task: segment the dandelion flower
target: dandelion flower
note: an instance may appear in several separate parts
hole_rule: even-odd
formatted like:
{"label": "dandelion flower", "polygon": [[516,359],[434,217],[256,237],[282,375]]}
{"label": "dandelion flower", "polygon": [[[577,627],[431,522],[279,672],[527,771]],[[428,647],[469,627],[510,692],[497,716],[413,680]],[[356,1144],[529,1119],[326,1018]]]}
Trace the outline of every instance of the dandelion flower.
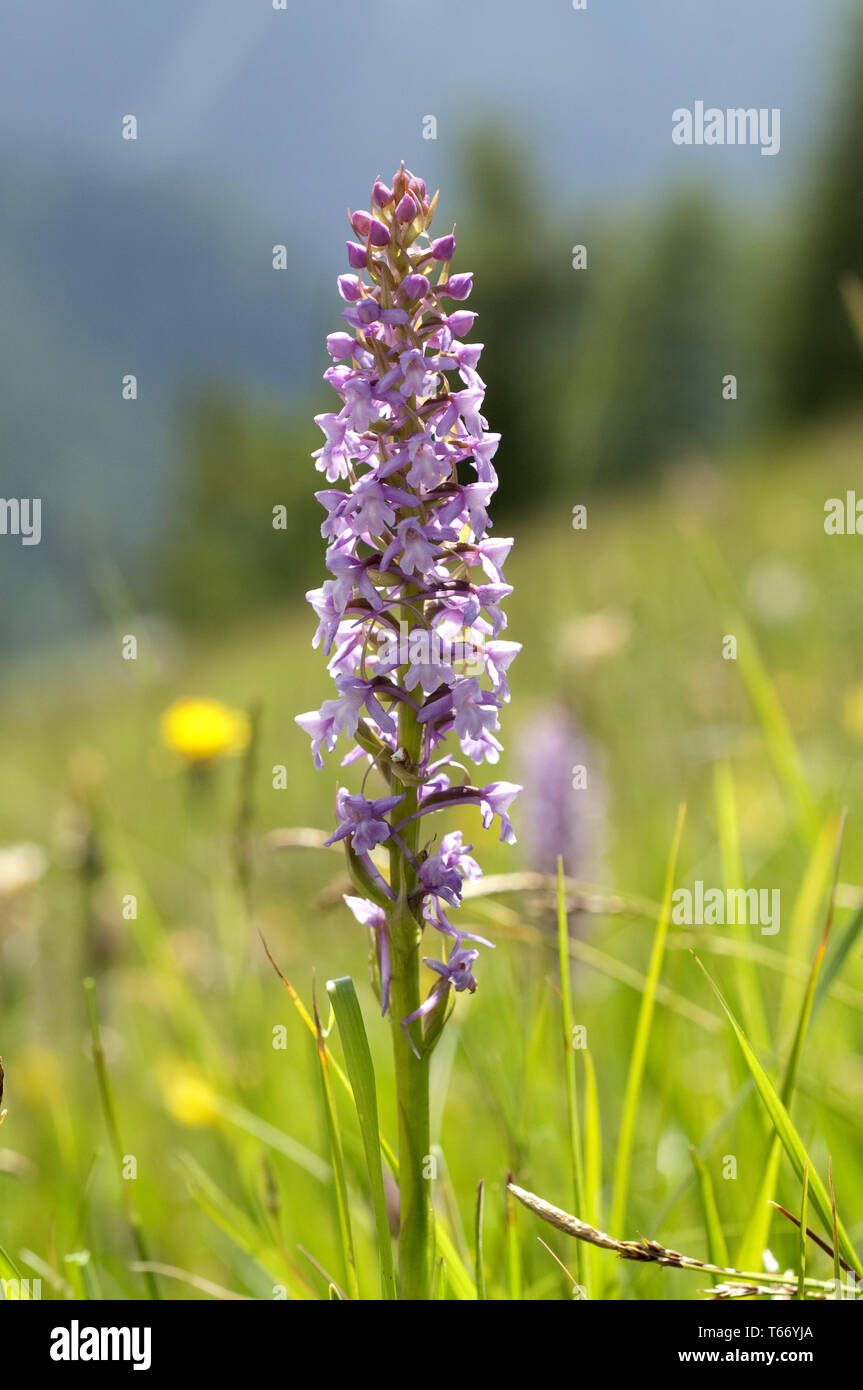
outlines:
{"label": "dandelion flower", "polygon": [[164,713],[161,724],[163,743],[192,764],[208,763],[214,759],[241,753],[248,744],[250,731],[247,716],[212,699],[190,698],[175,702]]}

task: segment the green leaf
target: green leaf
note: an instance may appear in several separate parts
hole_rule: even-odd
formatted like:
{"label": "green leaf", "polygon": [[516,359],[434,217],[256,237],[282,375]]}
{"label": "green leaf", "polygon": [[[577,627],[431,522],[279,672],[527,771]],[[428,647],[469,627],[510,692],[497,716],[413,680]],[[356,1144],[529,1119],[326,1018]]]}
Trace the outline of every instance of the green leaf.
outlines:
{"label": "green leaf", "polygon": [[383,1300],[396,1299],[396,1281],[384,1186],[379,1133],[379,1116],[375,1078],[370,1048],[359,1003],[351,977],[347,976],[327,982],[327,989],[335,1014],[361,1132],[372,1196],[379,1252]]}
{"label": "green leaf", "polygon": [[[784,1149],[801,1181],[809,1164],[809,1185],[814,1205],[827,1230],[832,1228],[832,1212],[828,1194],[810,1159],[805,1147],[786,1109],[721,992],[702,962],[695,956],[697,962],[711,986],[732,1028],[763,1103]],[[863,1276],[863,1265],[841,1222],[838,1222],[838,1236],[840,1247],[846,1258],[856,1271]]]}

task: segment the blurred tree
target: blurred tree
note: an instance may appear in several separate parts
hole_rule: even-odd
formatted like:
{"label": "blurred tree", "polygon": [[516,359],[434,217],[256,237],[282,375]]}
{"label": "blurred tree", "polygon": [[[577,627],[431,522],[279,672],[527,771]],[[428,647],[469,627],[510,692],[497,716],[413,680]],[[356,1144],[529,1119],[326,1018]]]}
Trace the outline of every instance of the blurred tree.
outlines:
{"label": "blurred tree", "polygon": [[[311,415],[287,416],[251,400],[212,387],[190,398],[183,409],[186,469],[172,508],[175,523],[165,541],[160,569],[160,601],[165,610],[180,620],[214,626],[250,613],[258,605],[291,600],[319,581],[321,563],[320,508],[313,495],[319,479],[309,454],[320,442]],[[285,525],[274,527],[274,508],[284,508],[277,519]]]}
{"label": "blurred tree", "polygon": [[741,285],[719,210],[704,193],[690,190],[675,197],[646,234],[643,217],[598,232],[586,310],[571,372],[572,387],[564,401],[577,451],[589,475],[602,485],[613,485],[649,471],[675,457],[719,445],[738,431],[755,403],[722,399],[723,378],[730,373],[745,379],[743,312],[736,286]]}
{"label": "blurred tree", "polygon": [[782,330],[779,351],[780,408],[791,417],[812,416],[861,400],[859,349],[839,290],[843,278],[852,273],[863,274],[863,19],[858,12],[850,19],[842,60],[844,74],[837,85],[834,115],[801,212],[793,259],[785,274],[785,312],[778,320]]}
{"label": "blurred tree", "polygon": [[557,403],[566,387],[570,352],[584,298],[584,274],[571,269],[571,243],[586,241],[581,218],[562,223],[554,189],[553,173],[540,178],[534,157],[508,132],[491,125],[476,130],[465,142],[461,158],[458,241],[458,265],[477,271],[470,305],[479,315],[473,336],[485,344],[482,367],[487,386],[486,412],[491,428],[503,436],[496,462],[500,475],[499,514],[542,503],[560,479],[568,447]]}

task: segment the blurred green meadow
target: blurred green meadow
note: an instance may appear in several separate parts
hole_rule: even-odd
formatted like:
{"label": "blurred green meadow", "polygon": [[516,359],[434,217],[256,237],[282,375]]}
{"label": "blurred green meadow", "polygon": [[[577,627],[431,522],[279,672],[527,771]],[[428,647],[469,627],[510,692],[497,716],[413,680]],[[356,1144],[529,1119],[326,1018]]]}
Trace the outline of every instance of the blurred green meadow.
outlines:
{"label": "blurred green meadow", "polygon": [[[718,464],[694,452],[624,493],[596,493],[574,479],[546,509],[497,524],[514,535],[507,636],[524,643],[503,722],[506,750],[498,775],[519,782],[530,765],[537,718],[551,704],[577,718],[603,786],[580,794],[602,827],[590,862],[566,867],[573,1020],[587,1045],[574,1050],[588,1220],[622,1239],[646,1236],[693,1257],[734,1264],[747,1243],[773,1131],[735,1037],[691,950],[709,969],[779,1088],[806,1000],[807,976],[833,902],[831,933],[789,1104],[796,1130],[824,1183],[831,1160],[839,1215],[859,1251],[863,1245],[863,970],[855,916],[863,901],[863,685],[858,538],[824,534],[824,503],[858,484],[863,422],[855,416],[756,446],[728,445]],[[188,633],[140,614],[110,572],[102,588],[113,631],[24,661],[6,675],[0,713],[0,762],[7,791],[0,805],[0,846],[35,844],[46,856],[29,883],[0,878],[2,1050],[8,1113],[0,1131],[0,1243],[5,1276],[42,1277],[44,1297],[143,1298],[150,1292],[130,1226],[129,1199],[161,1297],[321,1298],[347,1281],[315,1040],[268,960],[258,933],[305,1006],[330,1027],[327,979],[353,976],[372,1048],[383,1135],[396,1140],[389,1034],[367,980],[367,940],[339,898],[348,886],[340,853],[297,843],[296,828],[330,832],[337,780],[359,786],[357,769],[316,771],[294,717],[330,693],[310,610],[286,590],[284,606]],[[596,1298],[696,1298],[708,1275],[629,1262],[581,1245],[506,1198],[506,1178],[574,1213],[566,1051],[553,885],[531,878],[530,828],[517,813],[518,846],[502,847],[471,810],[461,824],[487,874],[514,875],[495,894],[467,899],[460,920],[492,938],[475,997],[463,996],[431,1062],[435,1213],[447,1243],[439,1296],[474,1296],[476,1185],[484,1182],[483,1269],[489,1298],[572,1298],[575,1278]],[[655,953],[657,922],[678,808],[687,807],[674,882],[780,889],[781,929],[670,926],[661,961]],[[181,696],[211,697],[259,717],[257,746],[193,775],[159,738],[163,711]],[[375,1228],[361,1134],[351,1099],[333,1079],[361,1295],[379,1296]],[[122,1179],[105,1120],[82,982],[92,976],[119,1141]],[[799,1268],[799,1238],[792,1223],[775,1212],[764,1240],[780,1271]],[[801,1210],[801,1180],[783,1151],[775,1197],[793,1212]],[[810,1245],[807,1275],[830,1279],[833,1260]],[[631,1068],[639,1016],[646,1049],[640,1087]],[[632,1126],[628,1184],[619,1154],[627,1103]],[[841,807],[848,811],[835,890],[834,863]],[[137,660],[120,658],[125,635],[137,636]],[[587,528],[573,530],[572,507],[587,505]],[[341,1042],[334,1026],[326,1045],[341,1064]],[[726,637],[737,637],[737,659],[723,658]],[[810,1203],[810,1223],[831,1240]]]}

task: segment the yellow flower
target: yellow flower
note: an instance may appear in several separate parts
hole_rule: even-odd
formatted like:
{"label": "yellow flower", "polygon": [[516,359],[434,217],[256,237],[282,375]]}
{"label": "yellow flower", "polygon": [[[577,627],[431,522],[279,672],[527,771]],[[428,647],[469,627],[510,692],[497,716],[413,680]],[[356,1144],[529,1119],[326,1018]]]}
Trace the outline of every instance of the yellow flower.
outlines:
{"label": "yellow flower", "polygon": [[182,1062],[165,1059],[158,1064],[157,1073],[167,1109],[176,1120],[189,1127],[200,1127],[215,1123],[217,1116],[214,1093],[207,1083],[193,1068]]}
{"label": "yellow flower", "polygon": [[189,698],[175,702],[165,712],[161,720],[162,739],[167,746],[193,763],[203,763],[215,758],[240,753],[247,746],[250,734],[248,718],[243,713],[232,710],[216,700]]}

